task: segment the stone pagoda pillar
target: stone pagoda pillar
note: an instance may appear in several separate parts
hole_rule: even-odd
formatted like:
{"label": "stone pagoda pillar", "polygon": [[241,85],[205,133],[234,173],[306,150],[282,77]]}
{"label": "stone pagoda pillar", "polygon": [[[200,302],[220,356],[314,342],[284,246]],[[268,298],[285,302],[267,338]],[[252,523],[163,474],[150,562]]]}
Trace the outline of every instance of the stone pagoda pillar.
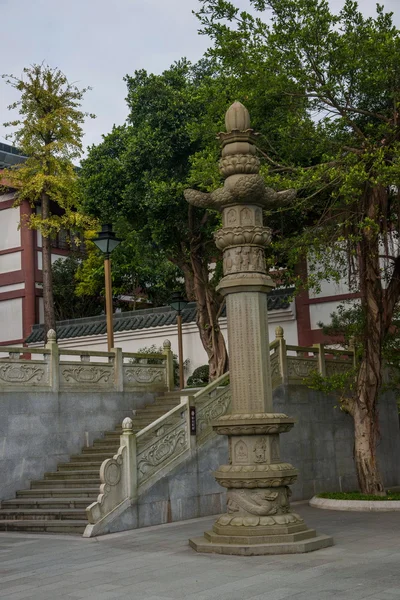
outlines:
{"label": "stone pagoda pillar", "polygon": [[255,135],[250,126],[249,112],[241,103],[235,102],[227,111],[225,120],[227,132],[218,134],[222,144],[221,172],[225,179],[224,186],[210,194],[189,190],[184,191],[187,201],[196,206],[215,208],[221,211],[223,226],[215,235],[216,246],[223,251],[223,276],[218,288],[226,298],[230,370],[231,402],[231,414],[221,417],[213,426],[217,433],[227,435],[229,440],[229,464],[220,466],[214,475],[219,484],[227,489],[227,511],[202,538],[191,539],[190,544],[196,551],[228,554],[251,555],[305,552],[332,545],[332,539],[307,528],[302,518],[291,511],[289,500],[290,490],[288,486],[296,480],[297,471],[292,465],[280,460],[279,436],[293,427],[295,421],[284,414],[273,413],[273,406],[269,354],[267,293],[275,286],[266,271],[264,249],[270,241],[270,230],[263,225],[263,209],[289,201],[295,197],[295,190],[278,192],[266,187],[259,173],[260,162],[256,156]]}

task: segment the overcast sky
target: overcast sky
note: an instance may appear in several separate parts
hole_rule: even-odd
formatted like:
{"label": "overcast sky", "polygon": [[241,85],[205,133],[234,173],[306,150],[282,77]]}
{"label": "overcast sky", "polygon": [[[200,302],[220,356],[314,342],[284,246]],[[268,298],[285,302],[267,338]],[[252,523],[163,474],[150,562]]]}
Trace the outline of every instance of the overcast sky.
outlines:
{"label": "overcast sky", "polygon": [[[87,93],[84,105],[84,110],[97,114],[97,119],[86,121],[84,146],[100,142],[102,133],[108,133],[114,123],[121,124],[125,120],[127,112],[125,103],[126,87],[122,77],[143,68],[150,72],[159,73],[184,55],[192,61],[198,60],[209,45],[209,39],[197,34],[198,22],[191,10],[199,8],[199,0],[0,0],[0,15],[2,27],[1,40],[2,52],[0,72],[19,76],[25,66],[46,61],[50,66],[60,68],[71,81],[77,82],[79,87],[91,86],[93,90]],[[0,124],[11,116],[5,108],[16,98],[15,92],[0,79]],[[394,11],[396,24],[400,27],[400,0],[381,0],[386,9]],[[376,2],[372,0],[359,0],[365,14],[373,14]],[[248,0],[234,0],[235,5],[248,9]],[[330,0],[332,7],[336,10],[342,6],[342,0]],[[0,125],[0,141],[5,141],[6,130]]]}

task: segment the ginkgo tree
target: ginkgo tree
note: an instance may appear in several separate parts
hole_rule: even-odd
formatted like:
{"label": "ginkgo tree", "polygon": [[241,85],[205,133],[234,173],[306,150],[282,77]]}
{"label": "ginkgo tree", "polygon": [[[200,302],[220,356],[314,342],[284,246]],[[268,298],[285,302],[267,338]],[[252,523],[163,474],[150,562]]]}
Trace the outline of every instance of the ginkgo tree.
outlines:
{"label": "ginkgo tree", "polygon": [[95,227],[94,221],[76,211],[79,201],[79,191],[77,167],[73,164],[81,157],[83,132],[82,127],[86,117],[94,117],[81,110],[81,101],[88,88],[79,89],[76,85],[70,83],[67,78],[59,69],[44,64],[34,65],[24,69],[21,77],[10,75],[3,75],[4,80],[19,93],[19,98],[8,107],[11,111],[17,111],[17,117],[4,124],[14,129],[9,136],[22,154],[27,157],[25,161],[4,171],[3,177],[9,187],[16,188],[16,205],[27,199],[34,209],[30,216],[20,225],[40,231],[42,238],[42,259],[44,316],[45,334],[50,329],[56,329],[52,284],[51,255],[51,238],[61,230],[77,232],[88,227]]}

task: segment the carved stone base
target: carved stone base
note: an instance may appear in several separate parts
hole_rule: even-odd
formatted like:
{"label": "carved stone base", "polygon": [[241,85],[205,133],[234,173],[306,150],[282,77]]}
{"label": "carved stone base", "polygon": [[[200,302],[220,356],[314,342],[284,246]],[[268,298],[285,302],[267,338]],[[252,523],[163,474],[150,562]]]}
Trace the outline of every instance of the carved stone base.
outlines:
{"label": "carved stone base", "polygon": [[323,535],[317,536],[314,530],[307,530],[300,535],[304,537],[301,539],[297,538],[292,541],[279,541],[278,536],[271,542],[266,542],[264,537],[255,536],[250,538],[244,537],[240,542],[237,536],[217,536],[211,532],[206,532],[204,537],[194,538],[189,540],[190,546],[197,552],[247,556],[284,554],[306,553],[328,547],[333,545],[333,538]]}

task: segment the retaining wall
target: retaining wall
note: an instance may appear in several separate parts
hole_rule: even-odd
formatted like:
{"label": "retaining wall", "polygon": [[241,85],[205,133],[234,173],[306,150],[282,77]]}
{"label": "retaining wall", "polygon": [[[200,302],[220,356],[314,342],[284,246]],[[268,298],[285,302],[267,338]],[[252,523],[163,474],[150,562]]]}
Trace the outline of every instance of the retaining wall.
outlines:
{"label": "retaining wall", "polygon": [[94,438],[99,437],[107,430],[112,429],[127,416],[132,416],[132,411],[146,403],[154,401],[155,392],[86,392],[82,393],[62,392],[0,392],[0,500],[13,498],[17,490],[29,487],[31,480],[42,478],[44,473],[55,469],[58,462],[68,461],[71,454],[79,453],[84,445],[91,444]]}
{"label": "retaining wall", "polygon": [[[274,409],[296,418],[297,422],[291,431],[280,436],[281,457],[295,466],[299,471],[298,481],[292,487],[292,501],[310,499],[314,494],[324,491],[351,491],[358,488],[353,458],[353,426],[351,417],[340,411],[334,396],[328,396],[300,385],[280,386],[274,390]],[[109,525],[107,532],[113,532],[217,514],[225,511],[225,490],[214,480],[213,473],[220,464],[228,464],[227,437],[218,435],[213,437],[184,462],[159,481],[120,516]],[[381,439],[378,449],[378,458],[386,486],[400,485],[400,448],[399,419],[395,394],[386,393],[380,400],[380,417]]]}

